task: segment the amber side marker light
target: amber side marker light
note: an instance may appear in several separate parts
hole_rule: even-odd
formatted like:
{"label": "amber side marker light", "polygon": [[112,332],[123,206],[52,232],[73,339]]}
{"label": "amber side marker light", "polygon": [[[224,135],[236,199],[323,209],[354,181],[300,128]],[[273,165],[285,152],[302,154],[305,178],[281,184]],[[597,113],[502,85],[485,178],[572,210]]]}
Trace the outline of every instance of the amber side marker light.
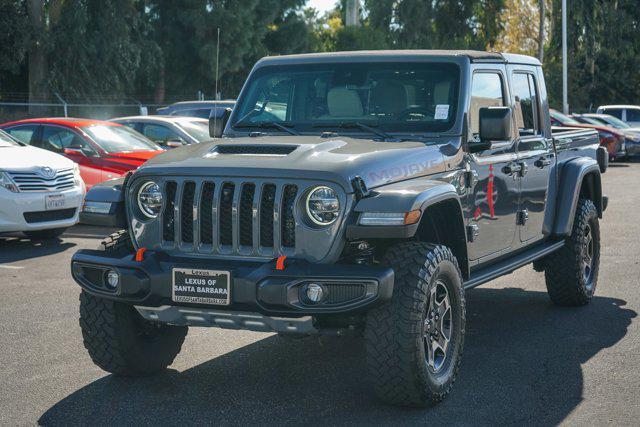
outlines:
{"label": "amber side marker light", "polygon": [[404,223],[405,225],[409,225],[417,223],[420,219],[421,215],[421,211],[419,210],[414,210],[404,214]]}

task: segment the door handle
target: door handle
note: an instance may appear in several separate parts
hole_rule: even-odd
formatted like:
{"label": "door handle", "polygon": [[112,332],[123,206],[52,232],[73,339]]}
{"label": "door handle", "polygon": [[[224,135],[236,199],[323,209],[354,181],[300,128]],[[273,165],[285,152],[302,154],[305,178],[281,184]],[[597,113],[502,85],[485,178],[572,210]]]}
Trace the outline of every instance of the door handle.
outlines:
{"label": "door handle", "polygon": [[539,168],[542,169],[547,166],[551,165],[552,161],[551,159],[544,157],[542,157],[540,158],[534,162],[534,165]]}
{"label": "door handle", "polygon": [[504,174],[509,175],[513,175],[522,171],[522,166],[520,163],[512,162],[508,164],[504,166],[502,170]]}

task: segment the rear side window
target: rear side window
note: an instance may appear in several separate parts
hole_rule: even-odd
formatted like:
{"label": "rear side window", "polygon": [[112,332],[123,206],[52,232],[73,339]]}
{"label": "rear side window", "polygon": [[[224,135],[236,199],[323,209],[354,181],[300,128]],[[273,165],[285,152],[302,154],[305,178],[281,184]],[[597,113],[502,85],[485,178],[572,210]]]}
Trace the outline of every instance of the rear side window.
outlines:
{"label": "rear side window", "polygon": [[34,138],[36,134],[38,126],[36,125],[24,125],[6,129],[6,132],[15,138],[22,142],[26,144],[31,145],[35,143]]}
{"label": "rear side window", "polygon": [[536,87],[534,79],[532,75],[527,73],[515,73],[513,76],[513,88],[515,100],[515,117],[520,137],[539,135],[540,131],[538,116],[538,100]]}
{"label": "rear side window", "polygon": [[634,109],[627,109],[626,112],[626,119],[629,123],[629,121],[634,122],[640,122],[640,110]]}
{"label": "rear side window", "polygon": [[479,133],[479,112],[480,108],[487,107],[504,106],[504,92],[502,79],[500,73],[480,72],[474,74],[473,78],[470,109],[469,115],[471,131],[474,136]]}
{"label": "rear side window", "polygon": [[612,109],[603,109],[603,113],[611,115],[619,119],[622,119],[622,109],[614,108],[610,108]]}

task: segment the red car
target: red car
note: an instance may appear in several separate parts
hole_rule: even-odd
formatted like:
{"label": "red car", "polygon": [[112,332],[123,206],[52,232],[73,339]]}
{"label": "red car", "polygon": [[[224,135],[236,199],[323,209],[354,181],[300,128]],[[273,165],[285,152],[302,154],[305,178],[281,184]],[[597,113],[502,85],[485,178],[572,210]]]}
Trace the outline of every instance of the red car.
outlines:
{"label": "red car", "polygon": [[626,142],[624,133],[612,127],[601,125],[603,126],[582,123],[556,110],[550,109],[551,126],[586,128],[594,129],[598,132],[600,140],[600,145],[607,148],[610,160],[620,159],[626,156]]}
{"label": "red car", "polygon": [[29,145],[49,150],[63,155],[79,164],[81,176],[87,188],[109,179],[120,177],[128,171],[136,169],[146,161],[163,151],[160,147],[140,134],[125,126],[116,123],[96,120],[65,118],[41,118],[15,121],[0,125],[1,128],[19,140]]}

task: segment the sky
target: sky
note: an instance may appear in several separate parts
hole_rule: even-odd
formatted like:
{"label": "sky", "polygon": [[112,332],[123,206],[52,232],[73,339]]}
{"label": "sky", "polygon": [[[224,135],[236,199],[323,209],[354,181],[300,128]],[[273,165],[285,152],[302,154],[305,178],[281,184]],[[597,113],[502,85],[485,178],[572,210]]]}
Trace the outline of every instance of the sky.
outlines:
{"label": "sky", "polygon": [[325,12],[332,9],[336,3],[338,1],[336,0],[308,0],[306,7],[312,7],[319,11],[321,15]]}

